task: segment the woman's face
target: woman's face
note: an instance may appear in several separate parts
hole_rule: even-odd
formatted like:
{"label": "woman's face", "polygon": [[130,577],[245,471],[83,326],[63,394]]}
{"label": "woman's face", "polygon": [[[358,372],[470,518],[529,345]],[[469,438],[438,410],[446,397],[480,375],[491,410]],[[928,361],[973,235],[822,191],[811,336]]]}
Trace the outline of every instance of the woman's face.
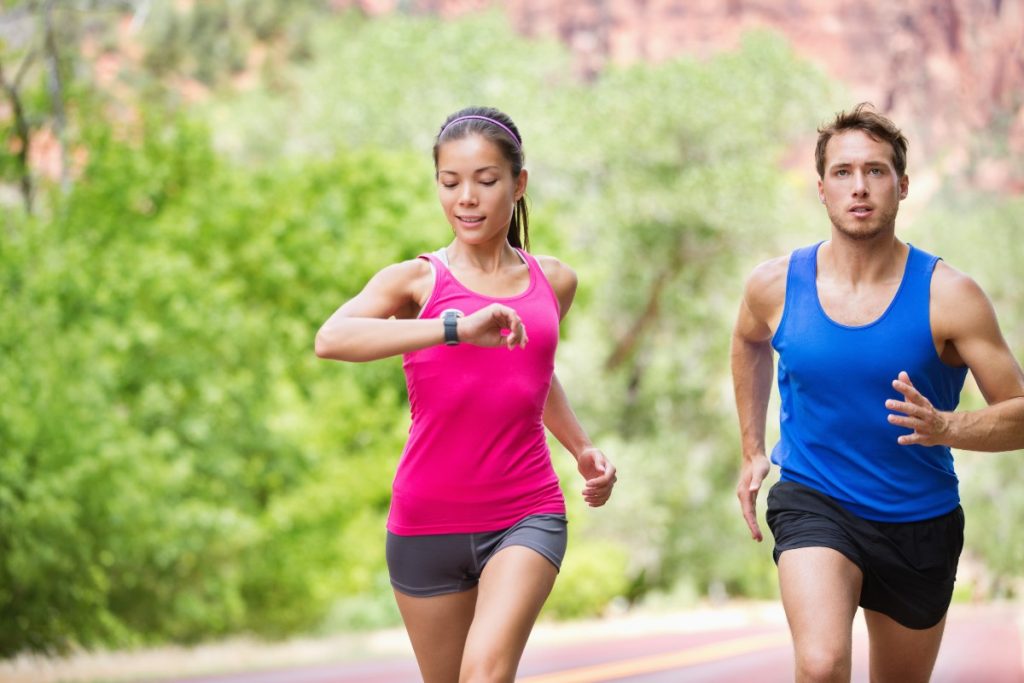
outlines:
{"label": "woman's face", "polygon": [[458,239],[471,244],[483,244],[497,239],[506,240],[509,225],[515,203],[525,192],[527,172],[523,169],[517,178],[513,177],[510,163],[495,144],[479,134],[471,135],[443,143],[438,150],[437,175],[438,196],[444,212]]}

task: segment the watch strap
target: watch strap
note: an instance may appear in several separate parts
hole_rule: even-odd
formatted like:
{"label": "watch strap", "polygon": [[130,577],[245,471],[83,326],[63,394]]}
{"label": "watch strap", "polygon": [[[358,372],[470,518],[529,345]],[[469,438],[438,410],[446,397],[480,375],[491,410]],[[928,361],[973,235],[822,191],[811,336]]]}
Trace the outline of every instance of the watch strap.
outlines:
{"label": "watch strap", "polygon": [[458,311],[449,309],[443,312],[442,316],[444,331],[444,343],[449,346],[459,345],[459,341],[457,331],[457,322],[459,315]]}

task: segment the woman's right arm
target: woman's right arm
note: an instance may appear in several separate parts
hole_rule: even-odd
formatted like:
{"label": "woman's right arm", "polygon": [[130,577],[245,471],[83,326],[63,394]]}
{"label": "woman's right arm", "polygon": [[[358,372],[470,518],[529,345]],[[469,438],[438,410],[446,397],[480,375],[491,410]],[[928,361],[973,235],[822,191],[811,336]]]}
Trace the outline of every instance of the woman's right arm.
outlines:
{"label": "woman's right arm", "polygon": [[443,343],[444,333],[441,319],[415,319],[416,315],[431,289],[433,276],[430,264],[421,258],[387,266],[372,277],[360,293],[340,307],[320,328],[315,338],[315,353],[319,358],[356,362],[369,361],[401,354]]}
{"label": "woman's right arm", "polygon": [[[315,338],[315,353],[319,358],[355,362],[364,362],[402,354],[444,343],[444,326],[441,318],[417,319],[417,315],[429,296],[433,286],[434,274],[429,263],[420,258],[388,266],[376,274],[358,295],[341,306],[320,328]],[[510,350],[525,346],[528,340],[526,330],[515,310],[502,304],[493,303],[457,321],[456,332],[460,342],[487,347],[504,346]]]}

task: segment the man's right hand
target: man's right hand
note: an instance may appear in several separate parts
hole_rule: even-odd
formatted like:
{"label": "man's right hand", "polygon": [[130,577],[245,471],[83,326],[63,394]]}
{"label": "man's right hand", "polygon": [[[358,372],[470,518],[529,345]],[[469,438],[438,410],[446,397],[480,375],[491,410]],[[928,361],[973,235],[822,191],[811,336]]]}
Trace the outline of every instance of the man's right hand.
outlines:
{"label": "man's right hand", "polygon": [[751,532],[752,538],[760,543],[764,539],[757,520],[756,509],[756,503],[759,490],[764,479],[770,471],[770,462],[765,454],[761,454],[744,459],[736,491],[744,518]]}

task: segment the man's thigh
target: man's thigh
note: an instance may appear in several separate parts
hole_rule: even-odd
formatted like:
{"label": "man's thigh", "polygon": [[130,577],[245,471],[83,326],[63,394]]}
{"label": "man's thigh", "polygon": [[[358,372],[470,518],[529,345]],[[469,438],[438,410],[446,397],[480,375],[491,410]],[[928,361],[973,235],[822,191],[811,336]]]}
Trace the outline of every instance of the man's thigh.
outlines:
{"label": "man's thigh", "polygon": [[870,679],[877,683],[926,683],[930,680],[941,642],[946,621],[945,616],[935,625],[926,629],[912,629],[902,625],[889,616],[866,608],[864,613],[869,635],[870,649]]}
{"label": "man's thigh", "polygon": [[852,623],[857,610],[862,581],[861,569],[841,553],[827,547],[804,547],[784,551],[780,554],[778,566],[782,599],[793,639],[796,660],[797,680],[848,680],[851,668],[852,650]]}

